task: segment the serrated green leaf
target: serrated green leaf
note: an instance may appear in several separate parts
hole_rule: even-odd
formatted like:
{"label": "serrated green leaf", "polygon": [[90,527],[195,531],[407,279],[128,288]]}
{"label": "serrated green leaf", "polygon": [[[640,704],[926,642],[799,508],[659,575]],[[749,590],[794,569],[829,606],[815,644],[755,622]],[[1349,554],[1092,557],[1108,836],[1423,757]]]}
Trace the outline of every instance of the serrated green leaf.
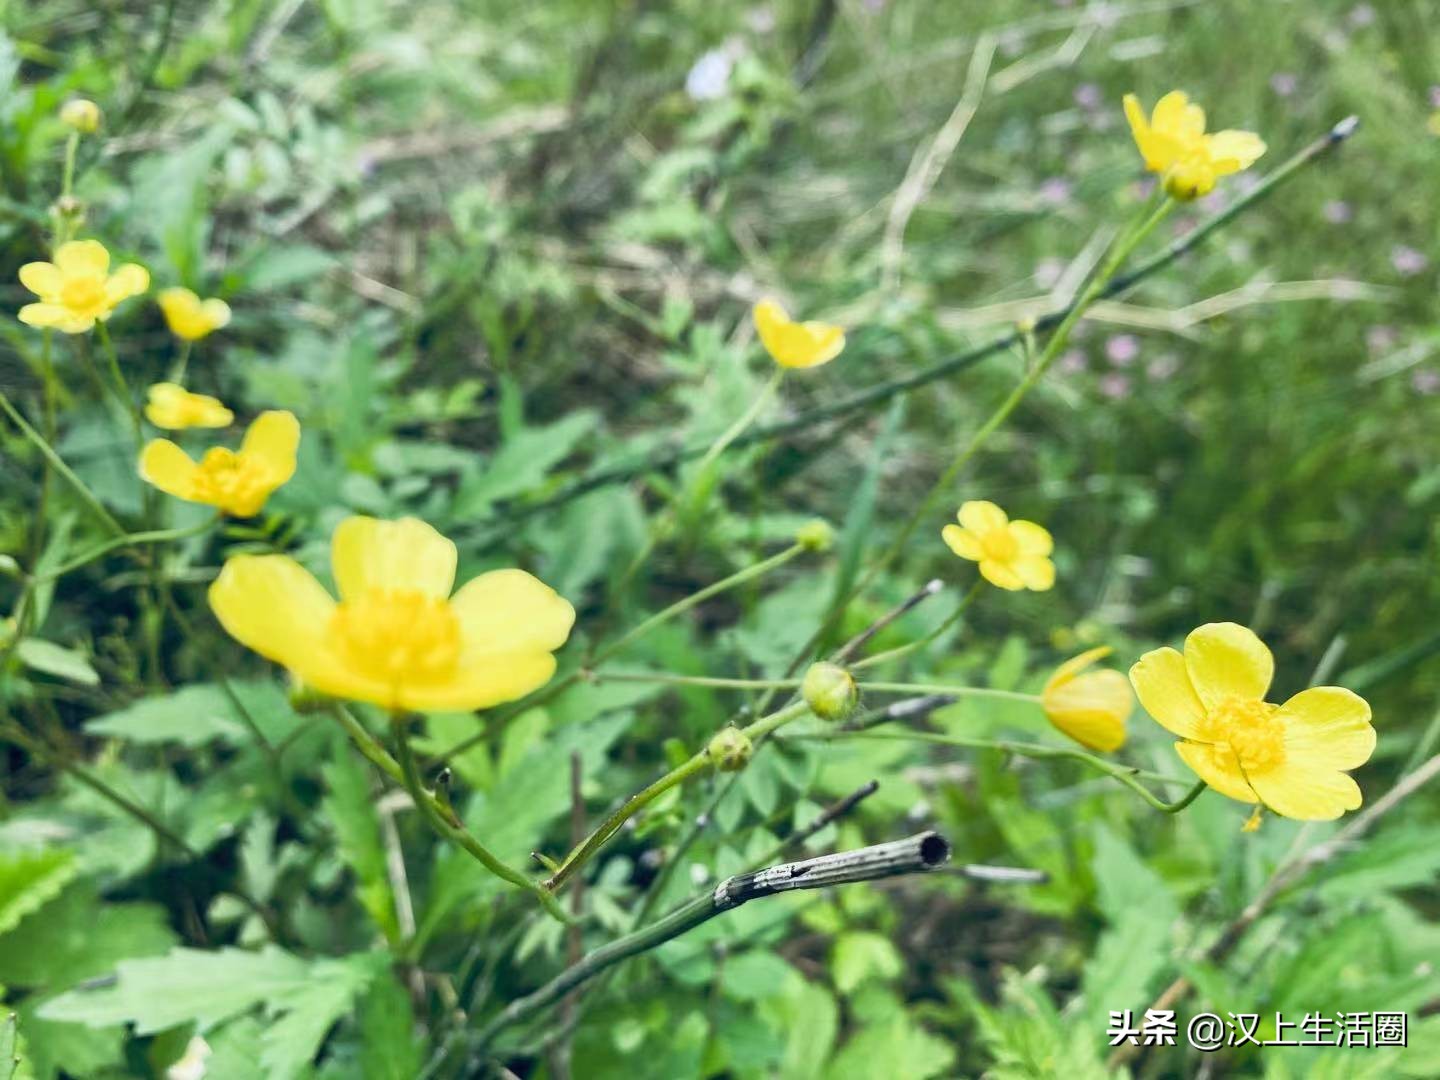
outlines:
{"label": "serrated green leaf", "polygon": [[363,1040],[362,1067],[364,1080],[411,1080],[419,1074],[422,1064],[422,1047],[416,1036],[410,996],[392,975],[384,974],[376,978],[360,1004],[359,1025]]}
{"label": "serrated green leaf", "polygon": [[882,934],[865,931],[852,931],[841,935],[835,942],[831,959],[831,974],[837,988],[842,994],[850,994],[868,979],[875,978],[883,980],[893,979],[903,971],[904,961],[891,941]]}
{"label": "serrated green leaf", "polygon": [[72,852],[62,847],[43,850],[0,853],[0,933],[5,933],[17,925],[25,916],[39,908],[58,894],[75,875],[78,869]]}
{"label": "serrated green leaf", "polygon": [[540,486],[552,468],[570,454],[578,442],[595,427],[598,417],[594,412],[584,410],[573,412],[551,425],[523,429],[508,438],[483,470],[476,470],[462,482],[455,496],[452,512],[458,519],[481,514],[496,501],[526,493]]}
{"label": "serrated green leaf", "polygon": [[385,865],[385,854],[368,773],[361,759],[344,743],[336,743],[333,757],[322,769],[322,775],[328,790],[321,804],[335,832],[339,853],[356,877],[360,902],[372,919],[391,942],[398,938],[394,901]]}

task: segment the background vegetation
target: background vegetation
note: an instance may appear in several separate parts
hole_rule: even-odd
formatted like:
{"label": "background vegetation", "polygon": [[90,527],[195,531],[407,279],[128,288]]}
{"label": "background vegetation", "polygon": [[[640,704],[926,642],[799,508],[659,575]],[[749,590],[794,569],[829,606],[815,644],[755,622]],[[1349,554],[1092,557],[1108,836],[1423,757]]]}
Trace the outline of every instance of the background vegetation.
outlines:
{"label": "background vegetation", "polygon": [[[990,498],[1055,533],[1060,582],[1049,594],[982,593],[962,625],[906,663],[914,677],[1030,690],[1081,645],[1114,644],[1120,665],[1210,619],[1246,622],[1275,648],[1281,697],[1322,675],[1369,698],[1381,740],[1359,780],[1370,805],[1438,748],[1439,332],[1434,305],[1440,79],[1435,3],[823,0],[784,3],[269,0],[169,4],[43,1],[0,6],[0,300],[10,313],[27,300],[14,271],[44,253],[65,135],[55,113],[73,95],[98,100],[107,120],[78,163],[87,232],[169,283],[230,300],[234,323],[196,348],[189,382],[240,412],[289,407],[304,424],[300,469],[258,522],[166,549],[164,571],[177,602],[149,655],[144,572],[120,551],[40,592],[42,619],[0,672],[0,701],[28,738],[0,746],[0,981],[35,1077],[161,1076],[199,1029],[213,1050],[206,1077],[468,1076],[480,1070],[463,1033],[563,967],[575,944],[562,926],[430,835],[325,718],[293,712],[278,676],[217,631],[202,592],[227,552],[274,546],[320,566],[332,526],[346,513],[419,514],[460,543],[464,570],[521,564],[558,589],[581,612],[573,652],[774,551],[815,515],[835,523],[840,544],[699,609],[626,651],[623,666],[729,676],[777,674],[1016,379],[1021,358],[1009,351],[884,405],[729,452],[704,470],[657,471],[551,503],[579,475],[720,434],[770,377],[752,339],[747,306],[763,292],[852,329],[846,353],[822,370],[793,374],[763,420],[791,418],[951,355],[1060,305],[1144,189],[1118,100],[1186,88],[1221,126],[1256,129],[1271,146],[1260,173],[1354,112],[1360,133],[1191,255],[1085,321],[1072,350],[993,439],[948,499]],[[1205,952],[1283,865],[1343,829],[1273,819],[1241,835],[1245,809],[1211,792],[1172,819],[1077,765],[900,742],[788,743],[761,752],[734,784],[704,778],[650,811],[596,860],[583,899],[587,948],[739,868],[872,777],[879,792],[807,844],[817,852],[940,828],[957,859],[1044,869],[1045,884],[981,885],[954,874],[755,903],[628,965],[500,1049],[517,1074],[600,1077],[1163,1076],[1432,1076],[1440,1074],[1437,800],[1424,789],[1278,891],[1232,951]],[[584,683],[501,726],[468,715],[433,717],[422,745],[430,756],[483,733],[451,762],[465,819],[512,862],[569,846],[572,753],[589,820],[704,740],[748,699],[736,690]],[[1408,1050],[1233,1048],[1208,1057],[1177,1047],[1106,1065],[1109,1010],[1143,1010],[1178,976],[1191,984],[1179,1013],[1409,1011]],[[61,454],[117,516],[140,511],[129,433],[64,349]],[[0,539],[8,604],[26,561],[41,460],[9,425],[0,430]],[[937,575],[958,598],[974,574],[937,540],[949,505],[845,618],[851,633]],[[161,379],[176,350],[153,303],[133,301],[111,322],[132,387]],[[977,699],[935,714],[936,731],[1056,739],[1037,709]],[[0,319],[0,390],[36,416],[36,332]],[[906,220],[906,177],[961,103],[969,79],[979,107]],[[56,496],[49,567],[102,539],[79,504]],[[1177,776],[1170,736],[1137,713],[1125,760]],[[875,648],[915,641],[949,612],[939,599],[887,628]],[[1246,189],[1244,176],[1165,223],[1178,234]],[[198,520],[199,508],[169,504],[172,525]],[[702,811],[709,825],[673,860]]]}

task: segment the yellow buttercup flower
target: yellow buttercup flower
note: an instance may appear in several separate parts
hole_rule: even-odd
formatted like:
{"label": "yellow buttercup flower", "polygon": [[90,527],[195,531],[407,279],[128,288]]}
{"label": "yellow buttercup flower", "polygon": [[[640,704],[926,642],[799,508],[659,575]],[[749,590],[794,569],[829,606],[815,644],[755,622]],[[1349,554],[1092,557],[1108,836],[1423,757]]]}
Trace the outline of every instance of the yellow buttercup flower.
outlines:
{"label": "yellow buttercup flower", "polygon": [[1061,664],[1046,682],[1041,693],[1042,706],[1050,722],[1066,735],[1088,748],[1104,752],[1116,751],[1125,743],[1126,722],[1133,707],[1133,697],[1129,683],[1121,672],[1110,669],[1087,671],[1095,661],[1112,652],[1107,645],[1086,651]]}
{"label": "yellow buttercup flower", "polygon": [[839,326],[813,321],[793,322],[783,307],[772,299],[762,299],[754,305],[751,313],[762,344],[775,362],[785,368],[809,368],[824,364],[838,356],[845,346],[845,331]]}
{"label": "yellow buttercup flower", "polygon": [[187,501],[213,506],[235,517],[257,515],[270,495],[294,475],[300,432],[298,421],[289,411],[270,411],[261,414],[248,428],[238,452],[222,447],[211,447],[198,463],[168,438],[152,440],[143,450],[138,467],[141,477],[162,491]]}
{"label": "yellow buttercup flower", "polygon": [[393,522],[353,516],[340,524],[332,539],[331,564],[340,599],[336,601],[306,569],[286,555],[238,556],[228,560],[209,591],[210,605],[226,631],[247,647],[288,668],[305,686],[332,696],[369,702],[393,711],[442,711],[478,709],[520,698],[548,682],[556,668],[553,652],[565,643],[576,616],[571,605],[537,578],[516,568],[481,573],[452,596],[457,560],[455,545],[424,522],[410,517]]}
{"label": "yellow buttercup flower", "polygon": [[178,287],[163,289],[156,298],[171,332],[183,340],[192,341],[198,340],[227,325],[231,317],[231,309],[224,301],[214,298],[203,300],[189,289]]}
{"label": "yellow buttercup flower", "polygon": [[86,99],[73,99],[63,105],[59,114],[61,122],[74,130],[83,134],[93,133],[98,129],[101,119],[101,111],[94,101]]}
{"label": "yellow buttercup flower", "polygon": [[1194,630],[1186,639],[1183,653],[1167,647],[1148,652],[1131,668],[1130,679],[1143,707],[1163,726],[1183,739],[1175,747],[1183,761],[1216,791],[1244,803],[1259,803],[1279,815],[1302,820],[1331,820],[1362,805],[1361,789],[1345,771],[1359,767],[1370,757],[1376,742],[1369,705],[1353,692],[1334,686],[1304,690],[1278,706],[1264,701],[1273,675],[1273,655],[1252,631],[1235,623],[1209,623]]}
{"label": "yellow buttercup flower", "polygon": [[158,383],[149,388],[145,415],[152,424],[162,429],[179,430],[197,427],[217,428],[229,425],[234,419],[233,412],[215,397],[191,393],[176,383]]}
{"label": "yellow buttercup flower", "polygon": [[1219,177],[1245,170],[1267,150],[1264,142],[1254,133],[1236,130],[1225,130],[1211,134],[1205,132],[1206,118],[1203,109],[1190,101],[1183,92],[1173,91],[1160,98],[1148,120],[1135,94],[1127,94],[1124,99],[1124,110],[1135,140],[1148,170],[1161,176],[1165,190],[1176,199],[1189,200],[1210,193]]}
{"label": "yellow buttercup flower", "polygon": [[40,297],[40,302],[23,306],[17,317],[26,324],[71,334],[88,332],[97,320],[105,321],[121,301],[144,292],[149,286],[149,273],[137,264],[124,264],[109,274],[110,256],[105,247],[95,240],[65,242],[55,251],[54,262],[34,262],[23,265],[18,272],[21,283]]}
{"label": "yellow buttercup flower", "polygon": [[1010,521],[1004,510],[989,501],[968,501],[961,506],[957,515],[959,525],[947,525],[942,531],[942,539],[958,557],[977,562],[982,576],[994,585],[1009,590],[1029,589],[1042,592],[1052,587],[1055,579],[1054,565],[1049,557],[1053,549],[1053,541],[1049,532],[1040,525],[1024,520]]}

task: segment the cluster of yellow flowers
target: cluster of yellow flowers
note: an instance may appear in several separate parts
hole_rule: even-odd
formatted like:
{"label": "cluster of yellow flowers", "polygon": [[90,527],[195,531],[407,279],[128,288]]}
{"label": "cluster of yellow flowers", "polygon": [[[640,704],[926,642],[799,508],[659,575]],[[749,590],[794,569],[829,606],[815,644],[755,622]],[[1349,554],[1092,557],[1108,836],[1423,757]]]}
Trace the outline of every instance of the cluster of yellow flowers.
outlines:
{"label": "cluster of yellow flowers", "polygon": [[[239,642],[288,669],[305,686],[329,695],[374,703],[393,712],[478,709],[520,698],[549,681],[576,617],[571,605],[537,578],[516,568],[483,573],[452,595],[458,559],[454,543],[414,517],[389,522],[358,516],[342,521],[332,537],[331,563],[338,601],[296,560],[280,554],[229,558],[209,590],[210,604],[222,626]],[[1058,729],[1088,748],[1108,753],[1123,746],[1134,693],[1155,720],[1180,738],[1176,752],[1209,786],[1232,798],[1293,818],[1328,819],[1360,806],[1361,792],[1346,771],[1367,761],[1376,743],[1367,703],[1346,689],[1323,687],[1303,691],[1279,706],[1265,702],[1274,667],[1269,651],[1250,630],[1232,623],[1213,623],[1191,632],[1182,653],[1166,647],[1146,653],[1128,674],[1092,667],[1111,650],[1094,647],[1059,666],[1040,694],[1045,713]],[[139,474],[162,492],[237,516],[252,516],[295,474],[301,430],[293,413],[267,410],[251,423],[237,452],[216,445],[197,461],[170,439],[154,439],[140,453]],[[1187,200],[1212,190],[1218,178],[1249,167],[1266,149],[1256,135],[1238,130],[1206,134],[1204,112],[1178,91],[1163,96],[1147,119],[1134,95],[1125,97],[1124,108],[1147,169],[1159,174],[1168,195]],[[87,333],[126,300],[149,289],[149,274],[135,263],[111,270],[109,252],[95,239],[60,243],[52,260],[21,267],[19,280],[39,298],[19,311],[21,322],[70,334]],[[1012,519],[992,501],[967,501],[941,536],[954,555],[976,563],[980,576],[1000,589],[1044,591],[1055,585],[1052,534],[1034,522]],[[778,302],[763,298],[751,312],[760,343],[780,368],[811,368],[833,361],[845,347],[845,332],[834,324],[793,321]],[[227,427],[235,416],[221,401],[168,381],[149,387],[145,417],[168,430]],[[188,344],[227,325],[232,313],[223,301],[170,287],[157,298],[171,332]],[[70,102],[61,117],[77,133],[95,131],[101,118],[92,102]]]}

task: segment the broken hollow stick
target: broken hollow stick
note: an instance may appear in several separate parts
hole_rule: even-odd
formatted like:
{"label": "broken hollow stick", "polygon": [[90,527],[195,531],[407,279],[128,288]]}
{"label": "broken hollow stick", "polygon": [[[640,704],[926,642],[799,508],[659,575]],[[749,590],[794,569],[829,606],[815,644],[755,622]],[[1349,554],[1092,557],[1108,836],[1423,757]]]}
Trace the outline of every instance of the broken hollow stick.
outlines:
{"label": "broken hollow stick", "polygon": [[500,1031],[529,1017],[560,1000],[571,989],[632,955],[657,947],[716,916],[755,899],[788,891],[821,888],[934,870],[950,859],[950,842],[932,830],[908,838],[779,865],[724,879],[712,891],[702,894],[650,925],[593,951],[534,992],[512,1002],[476,1033],[475,1049],[484,1049]]}

